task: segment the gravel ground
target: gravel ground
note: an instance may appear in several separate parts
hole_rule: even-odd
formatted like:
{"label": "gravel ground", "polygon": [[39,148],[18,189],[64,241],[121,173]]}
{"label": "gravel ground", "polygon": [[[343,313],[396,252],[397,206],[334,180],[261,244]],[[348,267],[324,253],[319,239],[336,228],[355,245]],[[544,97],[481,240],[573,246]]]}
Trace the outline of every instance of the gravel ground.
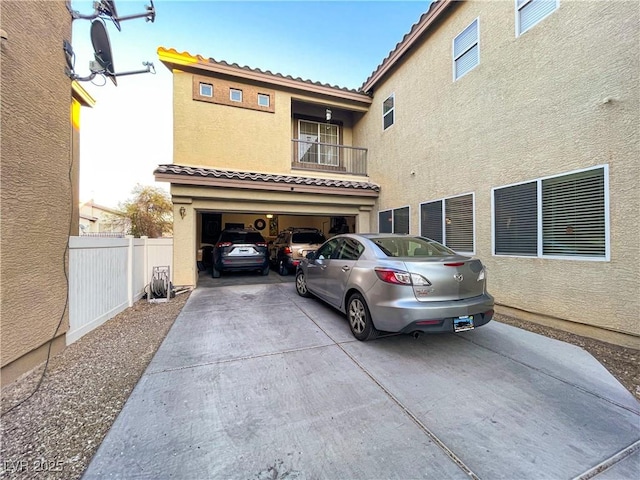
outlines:
{"label": "gravel ground", "polygon": [[[46,375],[38,391],[20,405],[10,410],[15,405],[33,392],[42,374],[42,367],[34,371],[2,389],[1,448],[2,478],[26,478],[75,479],[80,478],[121,409],[187,300],[189,294],[182,294],[165,303],[152,303],[142,300],[85,336],[51,359]],[[509,317],[498,315],[496,320],[580,346],[591,353],[630,391],[640,400],[640,374],[638,366],[640,351],[617,346]]]}

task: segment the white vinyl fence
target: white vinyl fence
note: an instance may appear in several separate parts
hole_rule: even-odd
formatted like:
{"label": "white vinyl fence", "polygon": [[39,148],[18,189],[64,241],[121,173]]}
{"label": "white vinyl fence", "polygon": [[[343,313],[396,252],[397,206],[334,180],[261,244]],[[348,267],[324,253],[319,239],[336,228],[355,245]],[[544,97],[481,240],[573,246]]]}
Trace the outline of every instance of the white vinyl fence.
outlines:
{"label": "white vinyl fence", "polygon": [[173,255],[173,238],[152,239],[127,237],[123,238],[70,237],[69,264],[69,317],[70,327],[66,337],[66,344],[69,345],[128,307],[141,298],[152,277],[153,266],[170,266],[171,281],[173,281],[172,259]]}

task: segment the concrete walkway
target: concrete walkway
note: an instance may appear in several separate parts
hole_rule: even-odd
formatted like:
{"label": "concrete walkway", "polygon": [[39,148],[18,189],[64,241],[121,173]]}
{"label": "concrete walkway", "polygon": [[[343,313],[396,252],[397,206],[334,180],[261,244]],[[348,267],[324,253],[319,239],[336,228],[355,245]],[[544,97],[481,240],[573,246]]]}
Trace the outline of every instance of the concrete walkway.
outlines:
{"label": "concrete walkway", "polygon": [[580,348],[496,322],[470,332],[420,337],[392,336],[365,343],[352,339],[345,317],[316,300],[299,298],[290,280],[267,284],[233,285],[195,290],[90,464],[83,478],[216,479],[469,479],[640,479],[640,404],[593,357]]}

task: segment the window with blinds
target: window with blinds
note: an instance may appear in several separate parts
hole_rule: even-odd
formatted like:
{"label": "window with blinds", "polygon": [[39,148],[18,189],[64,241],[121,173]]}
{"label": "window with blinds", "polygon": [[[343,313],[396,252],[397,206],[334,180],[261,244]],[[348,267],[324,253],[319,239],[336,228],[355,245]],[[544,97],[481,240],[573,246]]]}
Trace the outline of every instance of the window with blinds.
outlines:
{"label": "window with blinds", "polygon": [[559,0],[515,0],[516,4],[516,22],[517,36],[521,35],[550,14],[558,8],[559,4]]}
{"label": "window with blinds", "polygon": [[410,223],[409,220],[410,215],[409,206],[405,207],[379,212],[379,233],[388,233],[409,234]]}
{"label": "window with blinds", "polygon": [[421,235],[441,243],[456,251],[464,253],[471,253],[475,252],[474,235],[474,206],[473,193],[420,204]]}
{"label": "window with blinds", "polygon": [[551,255],[593,257],[604,257],[606,253],[606,226],[605,203],[604,169],[598,169],[542,180],[542,213],[543,255]]}
{"label": "window with blinds", "polygon": [[394,94],[390,95],[383,103],[383,130],[385,130],[394,124],[395,108],[395,98]]}
{"label": "window with blinds", "polygon": [[402,207],[404,208],[393,209],[393,233],[402,234],[409,234],[409,207]]}
{"label": "window with blinds", "polygon": [[393,221],[392,210],[382,211],[378,214],[379,218],[378,223],[379,221],[379,233],[393,233]]}
{"label": "window with blinds", "polygon": [[478,19],[476,19],[461,33],[453,40],[454,80],[458,79],[478,65],[479,61],[479,34],[478,36],[479,24]]}
{"label": "window with blinds", "polygon": [[538,180],[526,183],[493,190],[494,212],[494,254],[501,255],[592,258],[597,259],[608,259],[608,231],[607,166],[602,166],[587,170]]}
{"label": "window with blinds", "polygon": [[494,225],[495,255],[537,256],[537,214],[538,210],[537,203],[537,182],[531,182],[494,190]]}

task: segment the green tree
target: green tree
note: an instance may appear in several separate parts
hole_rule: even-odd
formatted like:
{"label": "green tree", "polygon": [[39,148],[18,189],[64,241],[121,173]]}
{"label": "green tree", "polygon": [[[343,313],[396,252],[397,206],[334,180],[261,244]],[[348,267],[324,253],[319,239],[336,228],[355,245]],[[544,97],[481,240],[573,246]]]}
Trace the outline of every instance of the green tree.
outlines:
{"label": "green tree", "polygon": [[129,226],[129,234],[136,237],[147,236],[150,238],[158,238],[163,236],[163,234],[172,234],[173,224],[173,207],[169,193],[162,189],[138,184],[132,191],[133,197],[120,205],[121,216],[126,219]]}

